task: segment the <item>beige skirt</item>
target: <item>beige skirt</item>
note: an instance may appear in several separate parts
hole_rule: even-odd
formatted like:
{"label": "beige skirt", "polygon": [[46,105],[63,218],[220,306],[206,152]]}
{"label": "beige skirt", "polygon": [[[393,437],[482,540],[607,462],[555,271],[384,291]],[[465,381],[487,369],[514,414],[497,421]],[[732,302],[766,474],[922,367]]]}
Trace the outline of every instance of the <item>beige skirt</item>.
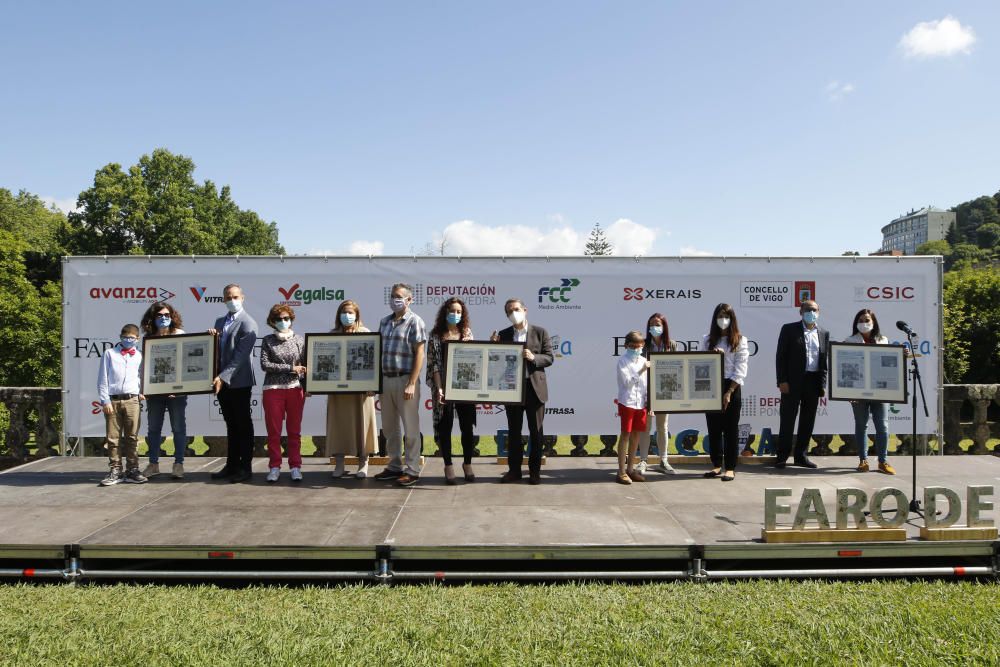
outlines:
{"label": "beige skirt", "polygon": [[374,398],[363,394],[330,394],[328,398],[326,420],[326,455],[366,456],[376,451],[377,433]]}

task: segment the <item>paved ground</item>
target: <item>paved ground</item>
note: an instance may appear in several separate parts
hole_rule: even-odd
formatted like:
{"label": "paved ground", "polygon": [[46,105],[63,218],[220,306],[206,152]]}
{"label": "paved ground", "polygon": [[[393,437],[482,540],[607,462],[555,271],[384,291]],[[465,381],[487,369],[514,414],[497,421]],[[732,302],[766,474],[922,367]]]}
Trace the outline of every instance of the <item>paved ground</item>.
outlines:
{"label": "paved ground", "polygon": [[[705,467],[680,467],[678,475],[649,474],[647,483],[622,486],[613,482],[614,462],[607,458],[552,458],[544,469],[542,486],[497,484],[502,468],[486,458],[474,465],[479,482],[445,486],[440,459],[430,459],[419,485],[408,489],[369,479],[330,480],[331,467],[323,460],[306,461],[304,482],[293,486],[285,471],[279,484],[265,484],[266,459],[255,460],[253,483],[235,485],[210,481],[209,474],[222,467],[223,459],[191,458],[183,482],[161,476],[144,485],[97,486],[106,471],[105,459],[51,457],[0,474],[0,544],[227,545],[363,546],[385,544],[416,546],[519,545],[667,545],[747,543],[760,538],[765,487],[790,487],[796,500],[802,488],[817,486],[831,509],[836,487],[860,487],[870,491],[890,485],[911,493],[910,459],[896,458],[897,477],[853,471],[854,458],[817,456],[818,471],[791,468],[781,471],[758,465],[742,465],[734,483],[701,478]],[[1000,458],[989,456],[921,457],[918,470],[921,484],[954,487],[963,498],[968,484],[1000,485]],[[914,516],[907,529],[915,537],[922,521]]]}

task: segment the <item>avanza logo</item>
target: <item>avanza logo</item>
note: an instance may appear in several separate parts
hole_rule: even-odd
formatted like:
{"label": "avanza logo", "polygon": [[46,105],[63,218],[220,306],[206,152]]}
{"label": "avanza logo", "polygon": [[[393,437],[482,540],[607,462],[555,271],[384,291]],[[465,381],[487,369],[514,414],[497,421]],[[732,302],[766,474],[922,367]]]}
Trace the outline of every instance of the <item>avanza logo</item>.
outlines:
{"label": "avanza logo", "polygon": [[652,289],[641,287],[624,287],[624,293],[623,300],[628,301],[642,301],[646,299],[700,299],[702,295],[701,289]]}
{"label": "avanza logo", "polygon": [[211,303],[223,303],[223,296],[206,296],[207,288],[204,286],[196,285],[188,287],[198,302]]}
{"label": "avanza logo", "polygon": [[308,305],[315,301],[331,301],[335,300],[342,301],[345,297],[345,291],[342,289],[332,289],[325,287],[316,288],[314,289],[302,288],[298,282],[287,288],[278,287],[278,292],[286,299],[280,303],[286,305],[295,306]]}
{"label": "avanza logo", "polygon": [[148,302],[165,301],[176,296],[171,291],[153,286],[148,287],[134,286],[127,287],[94,287],[90,289],[89,294],[92,299],[105,299],[122,300],[128,302]]}

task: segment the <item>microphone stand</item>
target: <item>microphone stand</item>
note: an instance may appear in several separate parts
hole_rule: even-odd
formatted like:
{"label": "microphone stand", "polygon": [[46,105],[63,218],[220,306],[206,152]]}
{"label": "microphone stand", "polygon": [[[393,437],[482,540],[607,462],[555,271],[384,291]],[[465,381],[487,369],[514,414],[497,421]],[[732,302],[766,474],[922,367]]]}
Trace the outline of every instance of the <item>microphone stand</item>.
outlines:
{"label": "microphone stand", "polygon": [[925,417],[930,417],[927,406],[915,350],[914,339],[917,335],[911,331],[905,331],[908,337],[911,365],[912,402],[911,406],[912,428],[911,456],[912,460],[912,492],[909,507],[910,512],[921,515],[921,504],[917,496],[917,389],[919,392]]}

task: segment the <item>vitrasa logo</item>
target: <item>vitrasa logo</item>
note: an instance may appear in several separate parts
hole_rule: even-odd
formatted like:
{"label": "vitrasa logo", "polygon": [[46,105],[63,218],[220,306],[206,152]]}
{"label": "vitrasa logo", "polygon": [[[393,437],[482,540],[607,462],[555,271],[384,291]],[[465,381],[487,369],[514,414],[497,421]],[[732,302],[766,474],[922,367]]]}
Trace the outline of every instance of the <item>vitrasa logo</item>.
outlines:
{"label": "vitrasa logo", "polygon": [[207,289],[205,286],[195,285],[188,288],[198,302],[207,303],[223,303],[223,296],[212,296],[206,295]]}
{"label": "vitrasa logo", "polygon": [[294,306],[308,305],[314,302],[321,301],[342,301],[345,297],[345,293],[343,289],[332,289],[325,287],[311,289],[302,287],[297,282],[291,286],[287,288],[278,287],[278,292],[286,299],[280,303],[285,305]]}
{"label": "vitrasa logo", "polygon": [[120,300],[125,302],[134,303],[164,301],[174,297],[174,293],[166,289],[153,286],[144,287],[140,286],[117,286],[108,288],[100,287],[94,287],[90,289],[89,294],[92,299]]}
{"label": "vitrasa logo", "polygon": [[623,301],[661,300],[682,299],[700,299],[702,295],[701,289],[652,289],[641,287],[625,287]]}

